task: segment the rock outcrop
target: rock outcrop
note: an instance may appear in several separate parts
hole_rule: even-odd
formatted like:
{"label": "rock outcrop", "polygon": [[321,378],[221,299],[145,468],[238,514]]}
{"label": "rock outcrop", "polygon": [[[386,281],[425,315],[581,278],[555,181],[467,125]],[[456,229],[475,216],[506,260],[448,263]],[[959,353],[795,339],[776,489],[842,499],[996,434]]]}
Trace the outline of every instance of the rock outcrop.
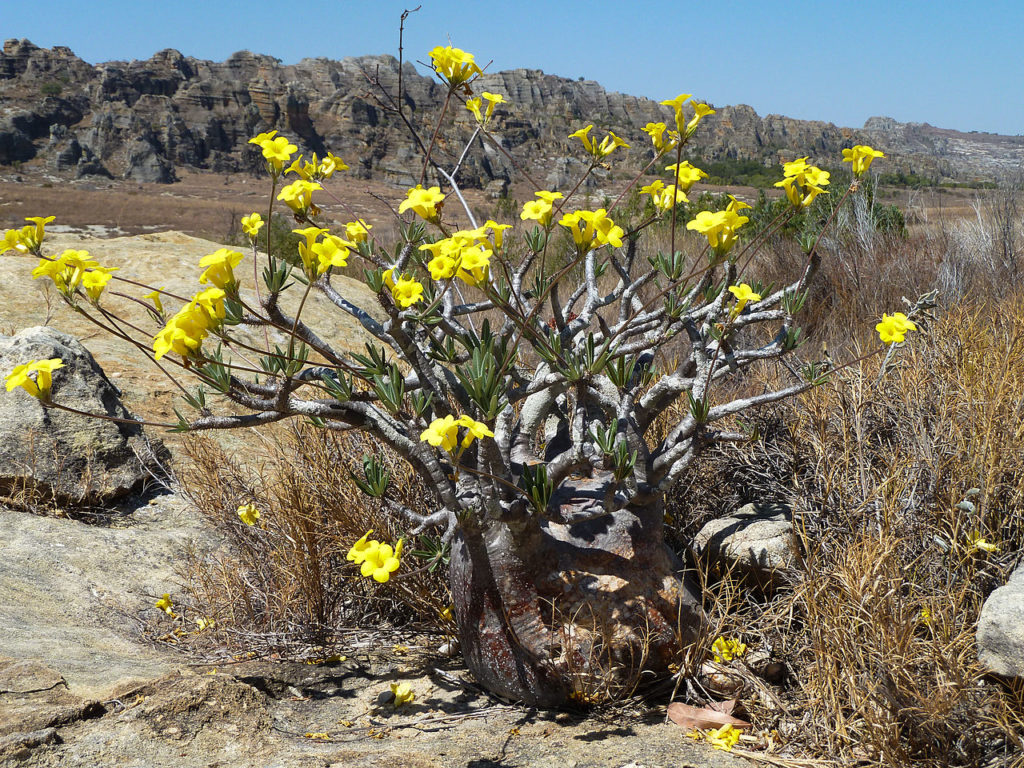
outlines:
{"label": "rock outcrop", "polygon": [[[6,40],[0,61],[0,166],[41,160],[55,170],[164,182],[175,180],[174,168],[200,168],[222,173],[256,171],[262,164],[257,150],[246,141],[258,132],[275,129],[291,137],[304,153],[332,151],[345,159],[356,174],[405,185],[418,181],[419,151],[397,112],[399,63],[392,56],[366,56],[335,61],[317,57],[286,66],[273,57],[241,51],[222,62],[196,60],[168,48],[143,61],[87,64],[65,47],[39,48],[27,40]],[[617,160],[617,170],[645,163],[653,153],[640,129],[649,121],[672,121],[672,110],[649,99],[604,90],[597,82],[562,78],[531,69],[518,69],[481,76],[475,88],[503,93],[509,102],[497,108],[493,125],[502,149],[477,142],[462,164],[459,179],[464,186],[483,188],[511,177],[513,165],[506,152],[539,183],[553,183],[572,173],[567,158],[579,155],[566,136],[589,122],[628,138],[633,146],[628,161]],[[887,152],[887,168],[939,178],[988,179],[1018,167],[1024,159],[1024,138],[955,132],[918,124],[900,124],[888,118],[873,118],[860,130],[772,115],[761,117],[748,105],[723,106],[703,123],[693,152],[707,162],[719,159],[755,160],[770,165],[805,154],[822,164],[836,165],[840,149],[867,141]],[[427,141],[447,90],[406,61],[402,69],[404,115]],[[446,119],[454,124],[434,151],[451,163],[474,128],[470,114],[457,101]]]}
{"label": "rock outcrop", "polygon": [[790,510],[780,505],[770,504],[747,504],[728,516],[708,522],[694,538],[693,549],[699,557],[718,561],[723,572],[730,572],[761,588],[776,588],[784,584],[796,569],[798,542],[794,533]]}
{"label": "rock outcrop", "polygon": [[87,350],[74,337],[47,327],[32,327],[10,337],[0,335],[0,374],[6,378],[16,366],[38,359],[60,358],[64,365],[53,373],[52,397],[62,405],[81,412],[109,417],[93,418],[46,406],[20,388],[2,395],[0,403],[0,491],[16,500],[41,499],[72,505],[105,503],[141,488],[168,457],[160,441],[149,439],[139,425],[111,420],[133,418],[120,402],[119,394]]}
{"label": "rock outcrop", "polygon": [[1024,678],[1024,562],[1012,574],[1006,585],[995,590],[984,603],[979,620],[977,632],[978,655],[981,662],[990,671],[1003,676]]}

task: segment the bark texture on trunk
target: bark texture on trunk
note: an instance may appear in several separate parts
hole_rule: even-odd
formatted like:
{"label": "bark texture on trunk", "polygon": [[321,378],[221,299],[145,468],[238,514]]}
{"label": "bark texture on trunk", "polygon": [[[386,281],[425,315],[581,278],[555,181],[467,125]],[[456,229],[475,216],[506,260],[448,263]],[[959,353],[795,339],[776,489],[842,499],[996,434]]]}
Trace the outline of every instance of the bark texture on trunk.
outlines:
{"label": "bark texture on trunk", "polygon": [[663,502],[606,512],[594,506],[606,493],[607,482],[583,479],[572,487],[559,507],[563,519],[537,521],[521,528],[493,520],[467,524],[453,545],[450,576],[457,622],[465,661],[479,683],[496,694],[534,706],[557,707],[574,699],[585,701],[629,686],[643,670],[665,674],[682,647],[696,639],[704,621],[696,588],[683,574],[681,561],[663,544]]}

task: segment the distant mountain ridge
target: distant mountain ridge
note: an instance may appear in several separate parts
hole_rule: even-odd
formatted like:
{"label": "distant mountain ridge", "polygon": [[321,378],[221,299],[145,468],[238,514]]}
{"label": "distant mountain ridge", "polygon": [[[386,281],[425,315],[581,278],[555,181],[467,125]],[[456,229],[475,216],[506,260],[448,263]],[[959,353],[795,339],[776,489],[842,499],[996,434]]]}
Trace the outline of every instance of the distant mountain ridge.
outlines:
{"label": "distant mountain ridge", "polygon": [[[28,41],[10,39],[0,54],[0,166],[18,163],[43,164],[54,172],[77,177],[100,175],[151,182],[172,182],[178,168],[188,167],[225,173],[258,170],[260,156],[247,139],[263,130],[278,129],[308,152],[334,151],[359,175],[407,185],[418,179],[418,150],[404,123],[393,110],[399,76],[399,62],[389,55],[330,60],[316,57],[288,66],[269,56],[240,51],[223,62],[200,61],[168,48],[143,61],[88,64],[66,47],[40,48]],[[633,146],[628,157],[616,160],[611,173],[645,164],[653,154],[642,128],[648,121],[671,121],[671,110],[651,100],[607,91],[594,81],[565,79],[528,68],[483,75],[474,88],[502,93],[510,103],[498,107],[492,127],[505,152],[475,142],[460,170],[459,181],[466,186],[502,188],[519,167],[544,187],[561,187],[579,177],[581,152],[565,137],[590,122],[626,138]],[[703,122],[691,150],[703,160],[753,160],[769,166],[805,154],[824,165],[837,165],[842,148],[866,142],[886,152],[888,168],[937,180],[988,181],[1018,170],[1024,162],[1024,138],[953,131],[876,116],[858,130],[775,115],[759,116],[749,105],[723,106]],[[402,70],[404,114],[427,140],[447,90],[406,63]],[[437,152],[452,162],[475,127],[468,112],[459,104]]]}

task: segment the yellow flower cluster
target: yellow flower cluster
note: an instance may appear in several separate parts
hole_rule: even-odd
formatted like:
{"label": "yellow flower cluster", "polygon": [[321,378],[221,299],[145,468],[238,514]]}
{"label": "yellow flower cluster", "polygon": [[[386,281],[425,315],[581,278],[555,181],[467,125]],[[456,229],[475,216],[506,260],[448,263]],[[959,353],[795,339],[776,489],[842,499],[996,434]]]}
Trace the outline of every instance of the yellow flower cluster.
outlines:
{"label": "yellow flower cluster", "polygon": [[524,205],[520,216],[520,220],[535,220],[546,228],[550,225],[553,213],[553,209],[555,200],[563,198],[563,193],[541,190],[534,193],[538,200],[527,201]]}
{"label": "yellow flower cluster", "polygon": [[868,170],[874,158],[879,157],[885,157],[883,152],[875,150],[871,147],[866,145],[855,145],[853,148],[842,150],[843,156],[843,162],[850,162],[853,174],[859,178]]}
{"label": "yellow flower cluster", "polygon": [[249,143],[259,146],[267,165],[268,172],[275,177],[279,176],[284,168],[285,164],[289,162],[293,153],[297,150],[297,146],[291,144],[286,137],[276,137],[277,131],[264,132],[250,139]]}
{"label": "yellow flower cluster", "polygon": [[664,154],[677,146],[680,138],[678,131],[669,130],[664,122],[649,122],[642,130],[650,136],[654,147],[658,155]]}
{"label": "yellow flower cluster", "polygon": [[20,229],[12,229],[4,232],[4,236],[0,243],[0,254],[10,250],[39,255],[39,250],[45,235],[45,225],[56,219],[53,215],[48,217],[29,217],[25,219],[31,224]]}
{"label": "yellow flower cluster", "polygon": [[157,360],[169,352],[173,352],[186,357],[196,354],[201,346],[202,342],[212,329],[218,327],[225,315],[224,300],[225,292],[219,288],[211,287],[194,295],[190,302],[179,310],[154,337],[153,349]]}
{"label": "yellow flower cluster", "polygon": [[311,213],[315,215],[319,210],[312,202],[312,192],[324,189],[318,182],[308,181],[304,179],[299,179],[283,187],[276,199],[283,201],[293,212],[297,217],[302,218],[307,216]]}
{"label": "yellow flower cluster", "polygon": [[630,145],[610,131],[600,143],[591,140],[588,135],[590,131],[594,128],[593,123],[585,128],[580,129],[569,135],[569,138],[578,138],[583,144],[586,151],[597,160],[600,161],[612,153],[617,147],[624,147],[628,148]]}
{"label": "yellow flower cluster", "polygon": [[579,253],[584,254],[593,249],[609,244],[617,248],[622,246],[622,238],[625,234],[624,230],[614,223],[612,219],[608,217],[605,209],[601,208],[595,211],[580,210],[563,216],[558,224],[570,230]]}
{"label": "yellow flower cluster", "polygon": [[[659,103],[673,108],[677,130],[677,136],[687,138],[693,134],[701,120],[708,115],[715,114],[715,110],[703,103],[693,102],[694,116],[687,122],[682,109],[684,103],[691,98],[691,94],[680,94],[673,99],[663,101]],[[660,150],[655,143],[656,149]],[[653,139],[655,135],[651,134]]]}
{"label": "yellow flower cluster", "polygon": [[429,54],[433,68],[437,74],[445,80],[452,89],[464,84],[476,76],[482,74],[482,70],[475,63],[473,55],[450,45],[445,47],[438,46],[431,50]]}
{"label": "yellow flower cluster", "polygon": [[886,344],[901,343],[905,340],[905,332],[910,331],[917,330],[917,326],[902,313],[896,312],[891,316],[887,314],[883,314],[882,321],[876,325],[876,331],[879,333],[881,341]]}
{"label": "yellow flower cluster", "polygon": [[456,276],[472,287],[488,280],[490,260],[494,252],[502,247],[504,231],[512,226],[489,220],[476,229],[455,231],[450,237],[420,246],[420,250],[430,252],[433,256],[426,265],[434,281],[447,280]]}
{"label": "yellow flower cluster", "polygon": [[403,539],[399,539],[394,548],[379,541],[367,539],[374,530],[370,529],[351,547],[347,555],[347,560],[361,566],[361,575],[365,577],[371,577],[380,584],[388,581],[391,574],[400,567],[400,560],[403,548]]}
{"label": "yellow flower cluster", "polygon": [[347,266],[347,259],[351,249],[355,247],[353,243],[331,234],[324,228],[312,226],[291,231],[304,237],[304,241],[299,243],[298,250],[306,275],[314,280],[332,267],[342,267]]}
{"label": "yellow flower cluster", "polygon": [[[494,433],[483,422],[478,422],[467,415],[463,415],[457,418],[447,414],[445,417],[433,420],[427,429],[421,433],[421,440],[450,453],[454,453],[458,445],[460,453],[472,444],[474,439],[481,439],[485,437],[493,437]],[[460,444],[458,438],[458,431],[460,427],[466,428],[466,432]]]}
{"label": "yellow flower cluster", "polygon": [[407,210],[411,210],[426,221],[436,224],[439,220],[438,205],[444,201],[445,196],[437,185],[424,190],[421,184],[407,191],[406,199],[399,205],[399,214],[403,213]]}
{"label": "yellow flower cluster", "polygon": [[498,104],[506,103],[504,97],[499,94],[495,94],[484,91],[482,94],[483,99],[488,102],[484,113],[481,113],[482,100],[478,96],[467,100],[466,107],[474,116],[476,120],[482,127],[486,127],[492,117],[495,106]]}
{"label": "yellow flower cluster", "polygon": [[318,181],[330,178],[337,171],[343,171],[349,168],[340,158],[328,152],[326,157],[321,161],[315,153],[312,154],[312,161],[303,163],[303,155],[299,156],[286,171],[286,173],[295,173],[304,181]]}
{"label": "yellow flower cluster", "polygon": [[797,208],[807,208],[818,194],[827,193],[823,188],[829,184],[830,173],[807,163],[808,157],[803,157],[783,165],[784,178],[782,182],[777,182],[774,186],[783,188],[791,204]]}
{"label": "yellow flower cluster", "polygon": [[716,662],[721,663],[727,662],[743,656],[747,649],[747,645],[738,640],[728,639],[720,636],[712,643],[712,650]]}
{"label": "yellow flower cluster", "polygon": [[715,212],[705,211],[699,212],[696,217],[687,224],[687,229],[696,231],[706,236],[710,246],[719,256],[727,254],[733,247],[737,240],[736,231],[749,221],[748,217],[739,215],[738,211],[749,206],[739,201],[733,200],[724,211]]}
{"label": "yellow flower cluster", "polygon": [[95,260],[89,259],[89,252],[69,249],[54,259],[42,258],[32,273],[33,279],[49,277],[63,296],[70,299],[79,286],[84,288],[90,300],[94,303],[98,302],[101,294],[117,268],[102,268]]}
{"label": "yellow flower cluster", "polygon": [[[49,401],[52,382],[52,372],[57,369],[63,367],[63,362],[59,357],[45,360],[33,360],[29,362],[15,367],[12,372],[6,379],[6,390],[9,392],[16,388],[21,387],[32,396],[43,401]],[[28,376],[33,373],[37,374],[35,380]]]}

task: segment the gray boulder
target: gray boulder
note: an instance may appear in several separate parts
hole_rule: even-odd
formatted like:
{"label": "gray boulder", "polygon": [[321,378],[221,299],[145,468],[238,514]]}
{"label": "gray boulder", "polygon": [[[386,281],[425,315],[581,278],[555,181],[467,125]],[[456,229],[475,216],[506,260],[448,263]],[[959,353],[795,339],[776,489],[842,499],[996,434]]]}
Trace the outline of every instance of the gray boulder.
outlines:
{"label": "gray boulder", "polygon": [[1024,562],[1011,575],[1006,585],[995,590],[984,603],[979,620],[976,637],[980,662],[991,671],[999,675],[1024,678]]}
{"label": "gray boulder", "polygon": [[[101,504],[140,489],[152,478],[151,472],[169,457],[161,441],[148,439],[140,426],[88,417],[46,406],[20,388],[10,392],[0,390],[0,491],[16,499],[27,494],[30,499],[51,499],[57,503],[71,505]],[[33,327],[12,336],[0,336],[0,376],[7,377],[16,366],[34,359],[60,358],[65,364],[53,373],[52,400],[79,411],[126,419],[133,418],[120,402],[119,394],[85,347],[73,337],[51,328]]]}
{"label": "gray boulder", "polygon": [[798,542],[793,529],[790,509],[776,504],[751,504],[744,506],[729,516],[708,522],[697,534],[692,545],[696,555],[708,561],[717,561],[725,568],[762,588],[775,588],[781,586],[796,569]]}

